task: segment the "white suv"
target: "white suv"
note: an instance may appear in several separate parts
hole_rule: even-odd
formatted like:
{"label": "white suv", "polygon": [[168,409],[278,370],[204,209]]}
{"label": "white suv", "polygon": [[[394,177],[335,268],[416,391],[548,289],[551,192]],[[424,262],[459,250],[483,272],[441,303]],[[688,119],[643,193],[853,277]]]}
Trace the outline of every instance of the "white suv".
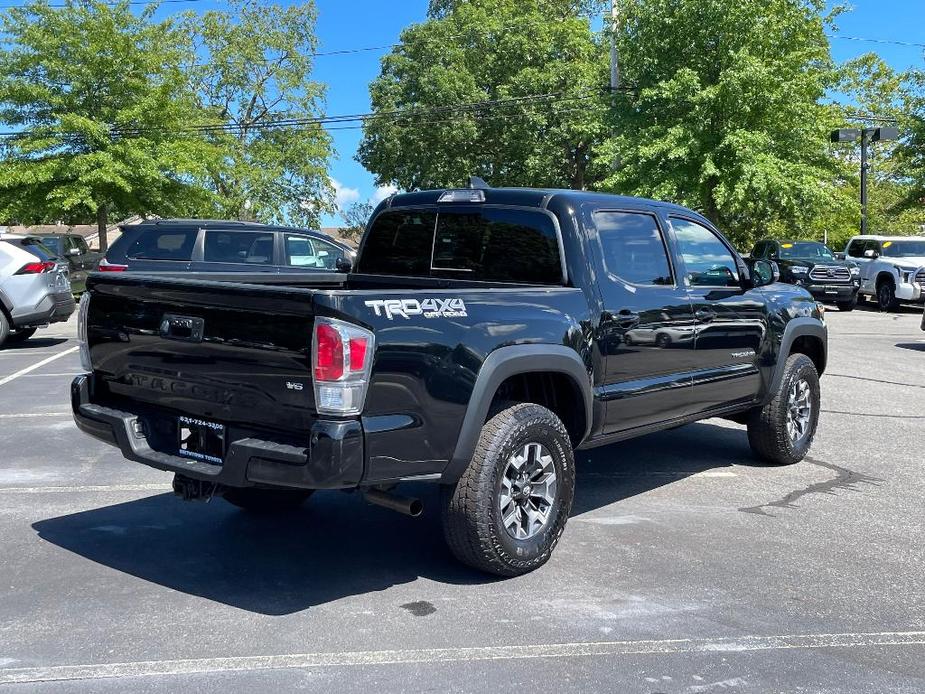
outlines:
{"label": "white suv", "polygon": [[925,237],[899,236],[878,236],[866,235],[853,237],[846,246],[845,255],[858,264],[861,274],[861,284],[859,294],[874,297],[882,310],[893,310],[902,302],[925,302]]}
{"label": "white suv", "polygon": [[66,263],[59,261],[50,250],[43,246],[38,239],[6,234],[0,236],[0,344],[24,341],[33,335],[38,328],[48,324],[67,320],[75,308]]}

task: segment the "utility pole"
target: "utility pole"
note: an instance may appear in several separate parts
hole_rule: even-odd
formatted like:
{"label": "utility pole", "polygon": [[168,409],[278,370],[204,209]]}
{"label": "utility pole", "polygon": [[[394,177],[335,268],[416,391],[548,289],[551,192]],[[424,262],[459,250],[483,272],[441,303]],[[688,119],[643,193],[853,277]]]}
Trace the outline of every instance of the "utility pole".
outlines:
{"label": "utility pole", "polygon": [[618,0],[611,0],[611,27],[612,33],[610,57],[610,87],[614,100],[616,92],[620,85],[620,79],[619,64],[617,44],[617,34],[619,18]]}

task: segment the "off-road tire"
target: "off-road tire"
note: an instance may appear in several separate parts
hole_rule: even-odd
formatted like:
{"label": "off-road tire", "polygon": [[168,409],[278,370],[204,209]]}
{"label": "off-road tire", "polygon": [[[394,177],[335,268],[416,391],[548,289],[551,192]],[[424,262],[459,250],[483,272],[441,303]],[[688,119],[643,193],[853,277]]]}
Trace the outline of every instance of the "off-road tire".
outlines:
{"label": "off-road tire", "polygon": [[858,300],[858,295],[855,295],[851,300],[842,302],[837,302],[836,305],[840,312],[851,312],[856,308]]}
{"label": "off-road tire", "polygon": [[[525,574],[543,565],[550,557],[564,530],[571,508],[575,485],[574,455],[568,434],[560,419],[547,408],[531,403],[520,403],[505,406],[494,413],[484,425],[472,459],[456,485],[443,487],[442,522],[445,539],[452,553],[462,562],[479,570],[507,577]],[[534,536],[523,539],[514,538],[503,525],[499,506],[503,474],[511,457],[529,443],[539,443],[547,450],[553,461],[557,485],[555,499],[546,522]]]}
{"label": "off-road tire", "polygon": [[6,340],[7,344],[20,344],[26,341],[36,333],[37,328],[28,328],[30,329],[18,330],[9,334]]}
{"label": "off-road tire", "polygon": [[[788,357],[781,380],[773,397],[765,406],[752,410],[747,425],[749,443],[754,454],[764,462],[774,465],[789,465],[801,461],[807,454],[811,446],[817,427],[820,408],[819,376],[812,360],[804,354],[796,353]],[[805,380],[809,386],[811,407],[809,428],[806,433],[794,443],[788,434],[787,421],[789,414],[789,395],[794,384],[801,379]]]}
{"label": "off-road tire", "polygon": [[0,347],[2,347],[9,337],[11,333],[11,327],[9,321],[3,311],[0,309]]}
{"label": "off-road tire", "polygon": [[885,280],[878,283],[876,301],[881,311],[894,311],[900,306],[895,296],[895,286],[892,281]]}
{"label": "off-road tire", "polygon": [[227,488],[222,495],[224,499],[235,506],[255,514],[266,515],[291,512],[301,506],[312,494],[313,490],[264,489],[260,488]]}

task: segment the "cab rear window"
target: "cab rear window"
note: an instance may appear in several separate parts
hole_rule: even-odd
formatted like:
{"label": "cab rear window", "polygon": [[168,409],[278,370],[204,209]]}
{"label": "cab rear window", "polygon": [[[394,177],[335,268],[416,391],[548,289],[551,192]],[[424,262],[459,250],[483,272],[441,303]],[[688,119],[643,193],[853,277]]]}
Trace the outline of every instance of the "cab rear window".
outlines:
{"label": "cab rear window", "polygon": [[376,218],[366,237],[358,266],[358,272],[373,274],[418,276],[515,283],[556,285],[562,283],[563,276],[558,235],[552,218],[545,213],[507,208],[482,207],[473,209],[429,211],[409,210],[386,211]]}
{"label": "cab rear window", "polygon": [[133,259],[187,261],[191,259],[198,234],[198,229],[172,229],[155,229],[143,231],[128,249],[127,256]]}

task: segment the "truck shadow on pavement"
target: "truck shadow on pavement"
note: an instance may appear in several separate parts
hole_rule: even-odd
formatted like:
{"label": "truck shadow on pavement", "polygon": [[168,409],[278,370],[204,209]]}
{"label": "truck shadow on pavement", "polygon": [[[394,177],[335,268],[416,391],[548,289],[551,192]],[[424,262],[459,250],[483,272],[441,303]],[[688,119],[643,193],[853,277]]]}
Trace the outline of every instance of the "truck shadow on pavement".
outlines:
{"label": "truck shadow on pavement", "polygon": [[[426,508],[423,518],[413,519],[365,503],[355,495],[332,492],[317,493],[301,510],[278,517],[249,516],[218,498],[207,504],[182,501],[167,493],[40,521],[32,526],[40,538],[94,562],[171,589],[257,613],[282,616],[353,595],[378,591],[422,577],[447,584],[474,584],[500,580],[458,565],[444,545],[439,522],[439,490],[433,485],[408,485],[404,492],[422,497]],[[573,515],[591,511],[702,471],[738,464],[753,464],[744,431],[706,424],[697,424],[594,450],[578,452],[578,480]]]}
{"label": "truck shadow on pavement", "polygon": [[68,342],[68,338],[62,337],[34,337],[18,344],[8,344],[3,347],[2,352],[18,352],[26,354],[33,350],[39,350],[57,346]]}

